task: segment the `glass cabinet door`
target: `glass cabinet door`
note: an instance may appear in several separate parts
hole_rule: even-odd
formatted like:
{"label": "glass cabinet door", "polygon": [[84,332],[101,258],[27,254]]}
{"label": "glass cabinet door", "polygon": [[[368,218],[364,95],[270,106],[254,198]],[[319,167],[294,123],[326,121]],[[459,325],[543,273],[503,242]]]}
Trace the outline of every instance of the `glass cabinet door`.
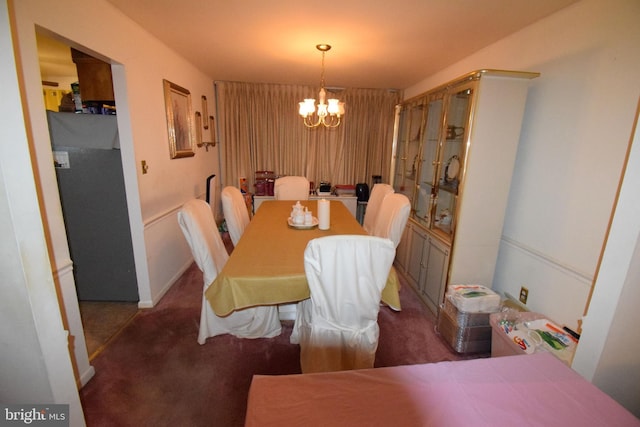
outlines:
{"label": "glass cabinet door", "polygon": [[468,138],[468,126],[471,103],[475,86],[475,82],[461,84],[449,89],[445,108],[444,125],[438,161],[440,165],[431,215],[433,215],[432,228],[438,230],[451,237],[454,231],[456,206],[458,196],[459,184],[463,177],[464,169],[464,163]]}
{"label": "glass cabinet door", "polygon": [[407,127],[409,122],[408,117],[408,109],[406,105],[403,105],[399,114],[399,123],[397,133],[397,143],[395,155],[395,166],[393,184],[395,192],[403,192],[403,187],[405,183],[404,175],[404,171],[406,167],[407,149],[407,140],[406,142]]}
{"label": "glass cabinet door", "polygon": [[423,115],[424,111],[424,100],[417,100],[403,106],[400,115],[397,151],[395,162],[394,184],[394,188],[396,192],[404,194],[410,199],[413,205],[413,197],[416,185],[416,181]]}
{"label": "glass cabinet door", "polygon": [[431,228],[433,217],[433,205],[435,193],[435,189],[437,184],[438,149],[442,131],[444,92],[434,96],[430,96],[427,103],[425,125],[422,138],[422,146],[420,156],[420,175],[417,186],[415,209],[414,219],[426,226],[427,228]]}

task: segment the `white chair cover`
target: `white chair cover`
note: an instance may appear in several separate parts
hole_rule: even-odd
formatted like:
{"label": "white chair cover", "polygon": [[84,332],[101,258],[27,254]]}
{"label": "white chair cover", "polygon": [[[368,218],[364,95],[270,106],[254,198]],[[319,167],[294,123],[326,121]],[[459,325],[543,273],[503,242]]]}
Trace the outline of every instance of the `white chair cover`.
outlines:
{"label": "white chair cover", "polygon": [[386,195],[395,192],[392,186],[388,184],[378,183],[373,186],[366,208],[363,223],[363,227],[368,234],[372,235],[371,231],[373,230],[376,218],[383,200]]}
{"label": "white chair cover", "polygon": [[198,342],[203,345],[208,337],[229,333],[241,338],[275,337],[281,333],[281,326],[278,316],[277,306],[262,306],[236,311],[225,317],[219,317],[213,311],[204,294],[209,285],[213,282],[228,259],[228,254],[218,231],[209,206],[204,200],[194,199],[184,204],[178,214],[178,221],[185,237],[190,247],[196,263],[202,272],[204,282]]}
{"label": "white chair cover", "polygon": [[221,200],[223,209],[223,213],[232,242],[235,246],[239,241],[247,225],[249,224],[250,220],[244,198],[242,194],[238,188],[231,186],[226,186],[221,192]]}
{"label": "white chair cover", "polygon": [[299,303],[295,322],[290,341],[301,345],[301,365],[303,373],[368,368],[373,367],[379,336],[378,315],[382,290],[386,283],[395,254],[395,249],[391,240],[370,236],[348,235],[336,235],[314,239],[309,242],[304,253],[305,270],[312,297]]}
{"label": "white chair cover", "polygon": [[409,198],[400,193],[387,194],[383,200],[373,228],[370,233],[372,235],[389,239],[394,242],[396,249],[400,241],[409,216],[411,208]]}
{"label": "white chair cover", "polygon": [[310,186],[308,179],[302,176],[285,176],[275,180],[274,187],[274,196],[276,200],[307,200],[309,196]]}

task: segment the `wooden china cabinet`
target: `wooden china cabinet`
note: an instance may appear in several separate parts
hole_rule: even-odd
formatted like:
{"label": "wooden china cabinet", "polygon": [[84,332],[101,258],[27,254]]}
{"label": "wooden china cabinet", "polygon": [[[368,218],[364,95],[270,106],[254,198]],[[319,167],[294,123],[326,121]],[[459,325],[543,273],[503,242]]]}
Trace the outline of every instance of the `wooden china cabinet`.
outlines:
{"label": "wooden china cabinet", "polygon": [[530,80],[539,76],[539,73],[493,70],[477,70],[404,102],[396,108],[396,132],[393,143],[394,155],[391,167],[392,184],[395,190],[408,196],[412,204],[412,211],[396,255],[396,267],[407,279],[433,313],[437,314],[448,283],[476,283],[491,287],[511,180]]}

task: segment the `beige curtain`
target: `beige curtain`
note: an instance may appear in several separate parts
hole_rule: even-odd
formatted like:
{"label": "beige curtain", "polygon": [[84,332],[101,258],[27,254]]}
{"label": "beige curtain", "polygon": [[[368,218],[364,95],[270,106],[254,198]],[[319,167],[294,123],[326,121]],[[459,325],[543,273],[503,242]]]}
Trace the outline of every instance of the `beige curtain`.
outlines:
{"label": "beige curtain", "polygon": [[333,129],[321,127],[310,129],[305,127],[298,113],[298,104],[302,99],[312,97],[317,98],[317,88],[305,86],[232,82],[216,82],[217,112],[219,137],[222,151],[222,172],[224,185],[238,185],[238,177],[246,177],[251,190],[255,171],[270,170],[279,175],[301,175],[316,183],[327,180],[333,184],[353,184],[364,181],[372,186],[371,175],[382,175],[384,182],[388,181],[394,118],[394,106],[401,101],[401,93],[389,90],[369,89],[346,89],[334,92],[338,98],[346,102],[346,113],[340,126]]}

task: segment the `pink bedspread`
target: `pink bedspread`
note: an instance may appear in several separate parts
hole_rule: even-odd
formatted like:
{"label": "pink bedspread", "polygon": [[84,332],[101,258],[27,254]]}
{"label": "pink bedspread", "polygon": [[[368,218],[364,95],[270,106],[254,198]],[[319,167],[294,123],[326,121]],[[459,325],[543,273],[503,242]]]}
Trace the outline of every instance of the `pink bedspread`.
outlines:
{"label": "pink bedspread", "polygon": [[276,376],[254,376],[249,394],[246,427],[265,426],[403,426],[492,426],[640,426],[640,421],[615,401],[548,353],[485,359],[315,374]]}

